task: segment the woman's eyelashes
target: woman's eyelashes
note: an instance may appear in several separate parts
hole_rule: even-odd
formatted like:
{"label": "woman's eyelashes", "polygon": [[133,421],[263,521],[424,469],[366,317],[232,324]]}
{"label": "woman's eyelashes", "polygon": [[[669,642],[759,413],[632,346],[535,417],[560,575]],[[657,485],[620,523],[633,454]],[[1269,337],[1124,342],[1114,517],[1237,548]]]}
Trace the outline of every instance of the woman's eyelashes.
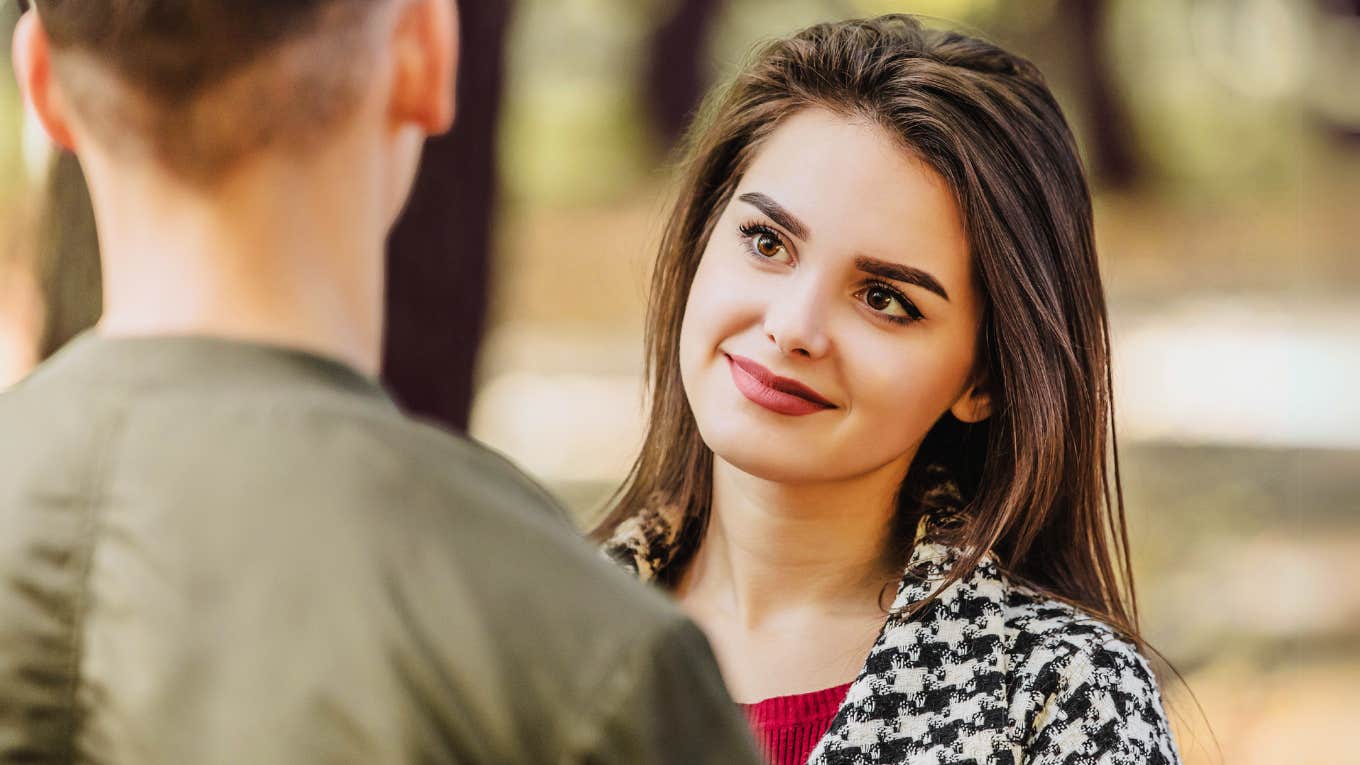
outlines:
{"label": "woman's eyelashes", "polygon": [[787,264],[792,262],[792,256],[780,235],[772,229],[762,224],[753,222],[741,225],[739,229],[745,246],[750,253],[759,260],[764,260]]}
{"label": "woman's eyelashes", "polygon": [[[926,318],[916,305],[899,290],[884,282],[871,280],[861,285],[853,296],[864,303],[876,316],[895,324],[906,324]],[[765,224],[757,222],[749,222],[739,226],[742,242],[748,253],[758,261],[792,264],[793,257],[780,234]]]}
{"label": "woman's eyelashes", "polygon": [[886,320],[896,324],[906,324],[924,319],[924,316],[911,300],[898,290],[883,282],[868,281],[853,295],[877,315]]}

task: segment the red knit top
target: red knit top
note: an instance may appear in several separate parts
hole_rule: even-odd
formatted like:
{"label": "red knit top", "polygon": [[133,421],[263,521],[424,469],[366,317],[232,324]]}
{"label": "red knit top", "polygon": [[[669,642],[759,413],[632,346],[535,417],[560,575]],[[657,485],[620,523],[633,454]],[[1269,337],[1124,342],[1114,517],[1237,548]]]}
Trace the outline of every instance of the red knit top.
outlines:
{"label": "red knit top", "polygon": [[755,736],[771,765],[805,765],[813,749],[828,730],[851,685],[847,683],[833,688],[802,694],[770,698],[756,703],[739,705],[746,714]]}

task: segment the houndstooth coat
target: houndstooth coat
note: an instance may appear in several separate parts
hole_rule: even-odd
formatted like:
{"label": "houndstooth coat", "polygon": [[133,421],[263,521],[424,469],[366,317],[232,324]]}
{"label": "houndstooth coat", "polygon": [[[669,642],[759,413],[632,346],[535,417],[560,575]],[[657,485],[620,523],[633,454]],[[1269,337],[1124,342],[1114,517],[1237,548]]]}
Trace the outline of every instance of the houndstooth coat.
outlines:
{"label": "houndstooth coat", "polygon": [[[937,602],[910,620],[890,614],[830,728],[810,757],[810,765],[1022,765],[1170,765],[1180,762],[1154,675],[1138,650],[1107,625],[1074,608],[1010,581],[990,552],[973,571],[941,593]],[[678,509],[664,506],[645,510],[620,525],[603,549],[610,558],[643,581],[652,582],[675,556],[682,518]],[[911,558],[891,609],[894,614],[927,597],[960,557],[961,551],[931,540],[932,516],[926,515],[919,526]]]}

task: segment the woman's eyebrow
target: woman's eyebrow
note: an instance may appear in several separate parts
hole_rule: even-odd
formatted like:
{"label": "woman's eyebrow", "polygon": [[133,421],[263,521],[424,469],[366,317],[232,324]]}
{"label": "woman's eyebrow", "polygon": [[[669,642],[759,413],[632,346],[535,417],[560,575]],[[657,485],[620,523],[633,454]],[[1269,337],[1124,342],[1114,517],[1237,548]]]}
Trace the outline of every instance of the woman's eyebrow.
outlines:
{"label": "woman's eyebrow", "polygon": [[858,256],[855,261],[856,267],[861,271],[884,278],[918,286],[934,293],[948,301],[949,297],[942,285],[928,272],[909,266],[862,256]]}
{"label": "woman's eyebrow", "polygon": [[[864,272],[891,280],[918,286],[934,293],[948,301],[949,297],[942,285],[929,272],[909,266],[859,255],[855,261],[856,268]],[[758,192],[748,192],[738,196],[738,200],[749,204],[755,207],[799,239],[808,241],[810,233],[807,226],[790,212],[768,195]]]}
{"label": "woman's eyebrow", "polygon": [[738,200],[750,204],[758,209],[779,225],[801,240],[808,241],[810,232],[805,224],[769,196],[758,192],[749,192],[739,195]]}

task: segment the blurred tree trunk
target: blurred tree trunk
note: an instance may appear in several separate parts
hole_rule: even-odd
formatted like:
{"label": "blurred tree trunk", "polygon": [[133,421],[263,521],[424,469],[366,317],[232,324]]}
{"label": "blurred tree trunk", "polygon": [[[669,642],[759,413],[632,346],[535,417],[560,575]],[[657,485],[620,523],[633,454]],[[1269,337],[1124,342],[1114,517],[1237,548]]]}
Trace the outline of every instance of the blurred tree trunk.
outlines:
{"label": "blurred tree trunk", "polygon": [[1110,188],[1128,188],[1139,181],[1142,171],[1131,115],[1121,96],[1119,84],[1115,77],[1109,53],[1107,17],[1110,5],[1108,0],[1059,0],[1057,15],[1066,44],[1072,55],[1074,84],[1086,108],[1086,141],[1091,170],[1099,182]]}
{"label": "blurred tree trunk", "polygon": [[701,101],[708,86],[703,57],[706,41],[721,9],[721,0],[679,0],[672,15],[653,31],[645,87],[646,102],[655,130],[668,147],[680,138]]}
{"label": "blurred tree trunk", "polygon": [[428,141],[411,200],[389,240],[384,381],[406,409],[459,430],[466,430],[470,413],[475,360],[485,321],[494,216],[498,189],[496,170],[497,132],[503,86],[505,41],[511,10],[511,0],[459,0],[461,37],[456,123],[451,134]]}

